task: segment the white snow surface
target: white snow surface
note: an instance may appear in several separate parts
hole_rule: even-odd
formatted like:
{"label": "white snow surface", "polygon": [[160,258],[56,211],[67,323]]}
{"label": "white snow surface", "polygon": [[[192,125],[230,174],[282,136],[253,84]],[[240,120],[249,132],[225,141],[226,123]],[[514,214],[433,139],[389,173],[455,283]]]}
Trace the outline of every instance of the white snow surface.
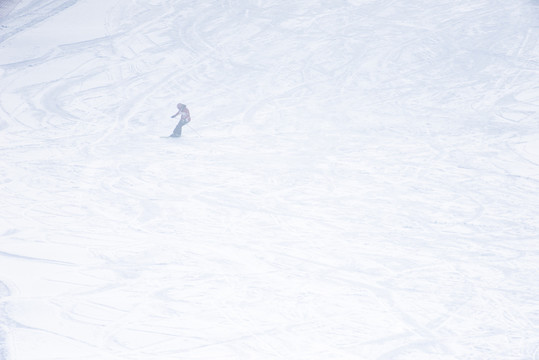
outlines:
{"label": "white snow surface", "polygon": [[[1,1],[0,22],[0,360],[100,359],[371,359],[386,360],[539,359],[539,3],[534,0],[60,0]],[[187,103],[193,120],[180,139],[161,138],[173,132],[177,102]]]}

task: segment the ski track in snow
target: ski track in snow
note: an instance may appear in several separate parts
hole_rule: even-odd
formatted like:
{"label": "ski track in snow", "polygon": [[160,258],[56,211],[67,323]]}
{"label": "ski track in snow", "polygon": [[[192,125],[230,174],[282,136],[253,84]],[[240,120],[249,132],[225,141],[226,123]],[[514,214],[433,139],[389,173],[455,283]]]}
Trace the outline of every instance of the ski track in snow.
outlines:
{"label": "ski track in snow", "polygon": [[[258,1],[87,0],[55,1],[24,0],[0,5],[0,359],[462,359],[539,359],[539,131],[537,125],[539,110],[539,7],[532,1],[465,0],[449,1],[410,0]],[[193,120],[181,139],[161,139],[176,125],[171,117],[179,100],[189,106]]]}

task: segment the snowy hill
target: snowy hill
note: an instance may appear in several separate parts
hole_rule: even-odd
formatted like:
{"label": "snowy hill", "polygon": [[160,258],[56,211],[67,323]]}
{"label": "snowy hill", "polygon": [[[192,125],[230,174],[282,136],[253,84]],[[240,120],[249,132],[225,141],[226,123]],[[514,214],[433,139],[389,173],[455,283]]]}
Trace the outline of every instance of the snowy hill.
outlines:
{"label": "snowy hill", "polygon": [[[25,0],[0,2],[0,360],[91,359],[539,359],[539,127],[539,4],[530,0],[393,1],[389,0],[216,0],[212,1],[164,0]],[[193,120],[180,139],[170,139],[177,102],[188,104]]]}

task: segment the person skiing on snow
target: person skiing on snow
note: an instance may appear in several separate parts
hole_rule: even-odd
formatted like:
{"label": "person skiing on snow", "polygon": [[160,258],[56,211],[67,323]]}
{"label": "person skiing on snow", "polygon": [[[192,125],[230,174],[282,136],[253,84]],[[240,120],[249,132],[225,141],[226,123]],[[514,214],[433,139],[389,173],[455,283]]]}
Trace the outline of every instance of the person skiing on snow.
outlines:
{"label": "person skiing on snow", "polygon": [[179,103],[177,104],[178,112],[172,116],[171,117],[171,118],[175,118],[179,115],[180,115],[180,119],[178,123],[170,137],[180,137],[182,132],[182,127],[191,121],[190,114],[189,110],[188,109],[185,104]]}

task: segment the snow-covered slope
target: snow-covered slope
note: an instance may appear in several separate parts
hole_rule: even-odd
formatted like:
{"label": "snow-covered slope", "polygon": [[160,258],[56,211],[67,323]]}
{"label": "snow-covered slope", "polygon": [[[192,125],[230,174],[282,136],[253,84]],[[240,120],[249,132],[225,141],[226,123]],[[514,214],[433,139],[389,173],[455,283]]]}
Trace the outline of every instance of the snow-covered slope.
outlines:
{"label": "snow-covered slope", "polygon": [[[328,0],[204,0],[24,0],[1,2],[0,13],[0,360],[96,359],[539,359],[539,72],[539,6],[533,0]],[[165,138],[175,126],[175,104],[181,101],[189,106],[193,120],[180,139]]]}

